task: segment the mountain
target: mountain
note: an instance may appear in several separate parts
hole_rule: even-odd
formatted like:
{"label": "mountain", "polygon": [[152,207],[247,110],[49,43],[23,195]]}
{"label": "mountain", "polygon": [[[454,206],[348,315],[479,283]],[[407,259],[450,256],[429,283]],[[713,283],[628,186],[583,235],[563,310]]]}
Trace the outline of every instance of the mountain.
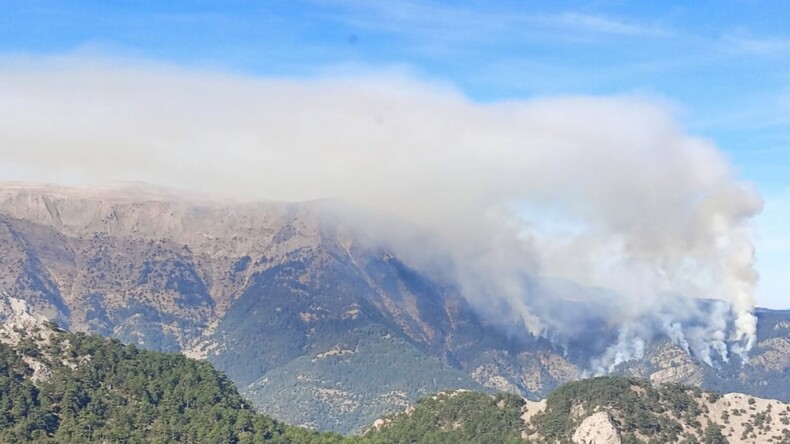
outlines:
{"label": "mountain", "polygon": [[[371,214],[334,201],[295,203],[264,202],[248,203],[176,195],[168,190],[134,187],[89,190],[9,184],[0,189],[0,288],[72,331],[99,333],[145,349],[182,353],[209,361],[226,374],[260,411],[295,424],[344,433],[361,431],[375,418],[399,411],[423,395],[450,389],[501,390],[539,400],[554,387],[583,376],[603,343],[617,336],[610,326],[598,326],[587,342],[559,343],[510,330],[478,315],[451,280],[413,265],[388,242],[370,234],[371,225],[395,224],[399,230],[418,237],[424,234],[386,215]],[[637,375],[658,382],[685,382],[714,388],[790,398],[786,383],[790,360],[790,312],[759,311],[758,343],[747,364],[735,359],[710,368],[660,336],[648,345],[643,358],[618,365],[613,373]]]}
{"label": "mountain", "polygon": [[790,310],[780,310],[757,309],[755,314],[758,319],[757,343],[750,353],[748,361],[742,362],[734,356],[729,363],[717,363],[713,366],[705,365],[665,338],[652,343],[645,352],[645,358],[620,364],[613,374],[638,376],[656,382],[674,382],[683,383],[721,392],[741,392],[758,396],[790,401],[790,320]]}
{"label": "mountain", "polygon": [[343,438],[333,435],[325,435],[286,425],[254,412],[251,405],[240,396],[231,382],[207,363],[191,360],[180,354],[147,351],[102,337],[68,333],[38,315],[31,314],[24,301],[0,294],[0,315],[3,323],[0,332],[0,441],[19,443],[32,442],[43,443],[170,442],[285,443],[340,442]]}
{"label": "mountain", "polygon": [[512,443],[528,441],[534,443],[611,444],[632,443],[696,443],[715,444],[738,443],[790,443],[790,404],[733,393],[723,395],[680,384],[654,384],[642,379],[622,377],[600,377],[566,384],[553,391],[546,400],[535,402],[526,401],[518,396],[503,393],[495,395],[461,391],[443,393],[422,399],[413,407],[404,412],[381,419],[364,435],[370,442],[391,443],[427,442],[444,443]]}
{"label": "mountain", "polygon": [[787,426],[790,419],[790,405],[771,399],[763,399],[737,393],[721,394],[704,391],[696,387],[673,383],[655,384],[641,379],[603,377],[574,382],[560,387],[549,395],[545,402],[534,405],[533,410],[526,413],[530,427],[526,435],[535,442],[654,442],[721,443],[732,442],[743,443],[790,442],[790,430]]}
{"label": "mountain", "polygon": [[40,315],[31,312],[24,301],[1,294],[0,303],[0,437],[3,442],[131,442],[332,443],[364,444],[427,443],[613,443],[790,443],[790,404],[733,393],[722,395],[679,384],[655,384],[637,378],[607,377],[568,383],[554,390],[545,401],[531,402],[510,393],[489,394],[459,390],[424,397],[401,412],[374,421],[361,437],[344,437],[288,426],[254,412],[228,379],[205,362],[193,361],[180,354],[147,351],[96,335],[68,333]]}
{"label": "mountain", "polygon": [[375,421],[363,436],[366,441],[372,443],[421,443],[425,442],[454,444],[455,443],[524,443],[527,424],[522,418],[527,404],[524,399],[516,395],[501,392],[494,395],[468,391],[450,391],[422,398],[413,406],[400,413],[388,416]]}
{"label": "mountain", "polygon": [[172,442],[393,444],[398,443],[603,443],[790,443],[790,404],[734,393],[723,395],[680,384],[656,384],[642,379],[622,377],[601,377],[565,384],[550,393],[546,401],[532,402],[513,394],[501,392],[494,394],[457,390],[426,396],[402,411],[371,422],[363,435],[345,438],[287,425],[254,412],[251,405],[240,396],[232,382],[206,362],[191,360],[180,354],[148,351],[96,335],[69,333],[29,309],[25,301],[0,293],[0,439],[4,442]]}
{"label": "mountain", "polygon": [[[403,405],[425,394],[452,388],[503,388],[540,395],[564,379],[576,377],[559,348],[542,339],[513,337],[481,320],[454,287],[429,279],[374,241],[327,202],[232,204],[182,199],[147,191],[7,187],[0,192],[0,248],[9,253],[0,260],[0,286],[71,330],[95,332],[152,350],[185,352],[189,356],[207,359],[227,374],[260,409],[291,422],[344,432],[358,430],[375,417],[402,409]],[[544,369],[540,360],[553,360],[562,364],[557,371]],[[280,394],[276,405],[259,397],[272,392]],[[301,399],[324,399],[305,410]],[[407,357],[392,365],[386,361],[394,356]],[[354,378],[345,382],[337,377],[351,374]],[[379,385],[375,378],[385,378],[390,384]]]}

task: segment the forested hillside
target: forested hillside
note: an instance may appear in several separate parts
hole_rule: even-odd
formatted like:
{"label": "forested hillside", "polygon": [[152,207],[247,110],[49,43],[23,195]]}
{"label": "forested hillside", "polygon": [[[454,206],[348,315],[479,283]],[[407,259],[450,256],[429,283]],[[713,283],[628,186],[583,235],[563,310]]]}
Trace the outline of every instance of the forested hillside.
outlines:
{"label": "forested hillside", "polygon": [[657,444],[661,443],[712,444],[735,443],[790,443],[790,406],[781,402],[732,393],[723,395],[680,384],[655,384],[642,379],[623,377],[600,377],[566,384],[553,391],[542,405],[525,416],[529,427],[526,434],[533,442],[549,443],[613,442]]}
{"label": "forested hillside", "polygon": [[256,413],[250,404],[241,397],[232,383],[208,363],[191,360],[179,354],[147,351],[109,339],[81,334],[72,334],[60,331],[53,334],[34,332],[32,336],[23,337],[17,345],[0,344],[0,442],[11,443],[37,442],[48,443],[164,443],[173,442],[196,443],[327,443],[341,441],[337,435],[320,434],[284,424]]}
{"label": "forested hillside", "polygon": [[488,395],[475,392],[455,391],[424,398],[403,413],[384,418],[376,422],[364,438],[374,443],[499,443],[528,442],[535,444],[648,444],[681,443],[688,444],[765,443],[790,444],[790,406],[781,402],[732,393],[723,395],[680,384],[653,384],[642,379],[622,377],[601,377],[565,384],[552,392],[546,400],[539,402],[526,401],[519,397],[507,394]]}
{"label": "forested hillside", "polygon": [[409,443],[606,443],[654,444],[672,442],[692,444],[755,443],[790,444],[790,405],[740,394],[721,395],[678,384],[653,384],[642,379],[619,377],[597,378],[569,383],[552,392],[546,401],[532,402],[513,394],[501,393],[492,395],[473,391],[455,391],[426,396],[400,413],[375,420],[363,435],[344,437],[284,424],[254,411],[253,406],[242,398],[232,382],[206,362],[192,360],[180,354],[148,351],[95,335],[66,332],[23,311],[23,302],[11,299],[14,314],[5,319],[0,330],[0,442],[17,443],[306,443],[386,444]]}
{"label": "forested hillside", "polygon": [[477,392],[457,391],[439,394],[421,399],[404,413],[377,420],[363,438],[372,444],[397,443],[445,443],[449,444],[462,443],[524,443],[522,436],[525,426],[521,416],[526,402],[516,395],[501,393],[493,396]]}

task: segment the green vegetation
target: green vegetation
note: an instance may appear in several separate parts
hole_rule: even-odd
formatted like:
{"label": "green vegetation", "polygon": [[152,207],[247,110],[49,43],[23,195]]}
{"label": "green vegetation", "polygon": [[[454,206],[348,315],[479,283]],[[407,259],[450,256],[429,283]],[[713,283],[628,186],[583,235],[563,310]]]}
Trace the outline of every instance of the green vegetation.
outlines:
{"label": "green vegetation", "polygon": [[709,423],[706,428],[704,434],[704,444],[728,444],[728,440],[724,436],[722,432],[722,427],[711,423]]}
{"label": "green vegetation", "polygon": [[270,372],[260,381],[247,387],[242,393],[266,414],[297,424],[308,425],[323,430],[333,430],[344,434],[361,432],[377,419],[383,416],[403,411],[405,407],[423,396],[452,389],[486,390],[467,375],[421,352],[402,338],[392,335],[387,329],[377,326],[366,326],[351,331],[338,339],[339,343],[326,351],[296,359],[284,366]]}
{"label": "green vegetation", "polygon": [[[250,404],[241,397],[230,380],[207,363],[191,360],[182,355],[148,351],[95,335],[73,334],[59,331],[46,340],[35,331],[14,347],[0,344],[0,442],[27,443],[170,443],[303,443],[307,444],[457,443],[519,442],[523,426],[520,416],[524,400],[515,395],[501,394],[495,396],[474,392],[457,392],[421,399],[411,413],[390,416],[387,425],[364,435],[344,438],[340,435],[315,432],[285,424],[255,412]],[[44,369],[44,374],[35,374],[33,367]]]}
{"label": "green vegetation", "polygon": [[367,433],[362,440],[363,443],[378,444],[421,443],[431,444],[484,443],[525,443],[521,436],[524,426],[521,416],[524,400],[517,396],[503,393],[492,396],[475,392],[451,392],[421,399],[409,413],[403,413],[386,418],[384,425]]}
{"label": "green vegetation", "polygon": [[[469,391],[453,391],[422,398],[406,411],[384,417],[361,436],[344,437],[291,426],[255,412],[251,404],[242,398],[231,381],[208,363],[191,360],[182,355],[148,351],[98,336],[66,333],[52,324],[35,331],[16,330],[22,337],[15,346],[0,344],[0,442],[27,443],[196,443],[391,444],[410,443],[441,444],[524,443],[526,435],[535,442],[568,443],[582,421],[593,413],[605,411],[625,444],[674,442],[690,444],[725,444],[724,428],[707,420],[704,428],[699,419],[708,411],[705,403],[717,400],[720,396],[679,384],[653,385],[645,380],[623,377],[595,378],[566,384],[548,395],[545,411],[534,416],[528,425],[522,419],[526,402],[520,396],[502,393],[493,395]],[[360,351],[370,349],[364,356],[376,356],[381,331],[361,329],[365,334],[314,360],[313,365],[326,371],[343,368],[345,359],[356,359]],[[773,435],[775,442],[790,443],[790,430],[770,430],[771,414],[784,418],[789,411],[770,408],[752,414],[752,421],[745,424],[741,440]],[[384,375],[378,383],[392,391]]]}
{"label": "green vegetation", "polygon": [[[332,443],[343,440],[337,435],[321,434],[286,425],[254,412],[250,404],[243,400],[231,382],[207,363],[190,360],[181,355],[146,351],[97,336],[78,334],[58,333],[53,335],[48,344],[37,347],[32,340],[23,341],[20,348],[0,344],[0,442],[83,443],[115,442],[124,443],[208,442],[217,443]],[[35,384],[30,380],[34,370],[24,360],[32,357],[47,366],[51,372],[46,379]]]}
{"label": "green vegetation", "polygon": [[601,377],[571,383],[561,386],[548,396],[546,411],[533,418],[533,424],[549,442],[569,442],[574,431],[584,418],[597,411],[604,410],[615,412],[612,416],[613,423],[623,434],[624,442],[637,442],[637,435],[648,437],[656,442],[680,442],[683,430],[681,422],[692,425],[701,431],[701,426],[696,418],[701,412],[701,407],[697,400],[702,394],[701,390],[675,384],[669,384],[653,388],[649,382],[640,379],[621,377]]}

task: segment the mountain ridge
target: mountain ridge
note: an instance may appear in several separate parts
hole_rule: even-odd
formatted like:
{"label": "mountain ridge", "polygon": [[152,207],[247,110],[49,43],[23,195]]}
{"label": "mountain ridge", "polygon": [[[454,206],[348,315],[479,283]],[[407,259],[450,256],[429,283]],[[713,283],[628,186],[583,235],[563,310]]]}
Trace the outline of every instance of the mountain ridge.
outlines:
{"label": "mountain ridge", "polygon": [[[736,393],[719,394],[680,384],[661,384],[631,377],[599,377],[565,384],[552,391],[546,399],[535,403],[504,391],[490,394],[467,390],[452,390],[425,396],[399,412],[369,422],[360,435],[343,437],[290,426],[251,412],[250,405],[238,394],[232,382],[205,362],[194,361],[177,354],[146,351],[98,336],[67,332],[29,309],[25,301],[0,293],[0,315],[4,328],[0,332],[0,401],[0,438],[18,442],[133,442],[334,443],[365,444],[421,442],[454,443],[545,443],[606,444],[676,442],[688,444],[765,443],[787,444],[790,440],[790,404]],[[344,350],[334,350],[331,356],[344,355]]]}
{"label": "mountain ridge", "polygon": [[[372,417],[395,412],[428,390],[408,381],[416,375],[446,383],[430,387],[433,391],[463,387],[510,391],[534,399],[545,396],[554,386],[580,378],[589,367],[589,343],[564,345],[526,334],[515,335],[477,314],[453,283],[414,267],[387,245],[370,236],[364,224],[330,202],[284,203],[198,203],[169,198],[143,199],[133,193],[118,199],[74,192],[59,193],[24,188],[0,189],[0,246],[6,253],[0,260],[0,286],[31,304],[38,311],[74,330],[101,333],[153,350],[178,351],[206,359],[228,374],[262,411],[278,414],[278,418],[342,432],[358,430]],[[719,370],[705,366],[663,338],[648,345],[646,358],[620,365],[614,373],[635,374],[655,380],[696,383],[707,387],[761,392],[761,379],[786,377],[790,327],[785,313],[759,310],[759,341],[748,367],[722,366]],[[363,362],[375,350],[397,350],[402,354],[418,357],[418,365],[388,372],[400,392],[392,396],[363,381],[376,379],[365,372]],[[359,354],[325,355],[334,366],[314,366],[312,359],[335,350],[348,350],[356,333],[378,331]],[[365,392],[374,393],[373,399],[389,399],[362,415],[368,401],[358,403],[352,412],[345,411],[345,398],[358,399]],[[326,395],[326,410],[310,412],[294,400]],[[356,373],[363,383],[354,387],[344,386],[336,368]],[[274,391],[287,402],[275,405],[262,399]],[[276,387],[259,383],[268,376],[280,381]],[[614,331],[601,330],[601,338],[613,337]],[[398,341],[386,342],[387,333]],[[116,190],[102,196],[124,194]]]}

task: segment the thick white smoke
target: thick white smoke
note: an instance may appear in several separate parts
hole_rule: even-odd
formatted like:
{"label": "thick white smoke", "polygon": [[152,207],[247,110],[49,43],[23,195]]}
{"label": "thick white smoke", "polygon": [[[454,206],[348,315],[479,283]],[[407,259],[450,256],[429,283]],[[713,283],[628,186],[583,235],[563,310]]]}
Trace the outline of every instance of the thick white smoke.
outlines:
{"label": "thick white smoke", "polygon": [[[755,277],[749,222],[763,205],[755,190],[739,182],[727,160],[710,142],[684,133],[669,105],[655,98],[638,96],[564,97],[481,104],[470,101],[450,87],[395,73],[301,80],[268,79],[138,63],[66,57],[57,59],[4,59],[0,65],[0,174],[12,179],[80,183],[132,180],[253,199],[302,200],[337,196],[397,214],[436,233],[452,262],[454,277],[470,300],[487,314],[511,323],[517,322],[534,334],[573,336],[588,311],[574,312],[572,306],[596,307],[601,321],[623,327],[624,351],[612,350],[612,363],[639,352],[648,333],[632,327],[648,314],[660,313],[663,320],[649,324],[705,358],[714,352],[726,360],[727,340],[734,352],[744,354],[753,346],[756,326],[753,314]],[[700,298],[721,299],[733,307],[704,314],[705,324],[685,328],[683,315]],[[423,245],[399,245],[412,259],[431,257]],[[565,279],[588,287],[555,285]],[[550,286],[536,276],[556,278]],[[683,295],[681,304],[666,294]],[[588,290],[600,286],[611,291]]]}
{"label": "thick white smoke", "polygon": [[[720,301],[699,301],[695,303],[673,296],[666,296],[666,303],[660,313],[645,313],[639,320],[626,323],[619,327],[616,340],[599,356],[592,361],[591,373],[599,375],[614,371],[619,364],[643,357],[648,342],[658,335],[664,334],[675,344],[708,365],[715,366],[717,362],[729,362],[728,332],[733,321],[737,323],[738,316],[733,310],[733,305]],[[744,345],[736,342],[731,348],[746,358],[746,350]]]}

